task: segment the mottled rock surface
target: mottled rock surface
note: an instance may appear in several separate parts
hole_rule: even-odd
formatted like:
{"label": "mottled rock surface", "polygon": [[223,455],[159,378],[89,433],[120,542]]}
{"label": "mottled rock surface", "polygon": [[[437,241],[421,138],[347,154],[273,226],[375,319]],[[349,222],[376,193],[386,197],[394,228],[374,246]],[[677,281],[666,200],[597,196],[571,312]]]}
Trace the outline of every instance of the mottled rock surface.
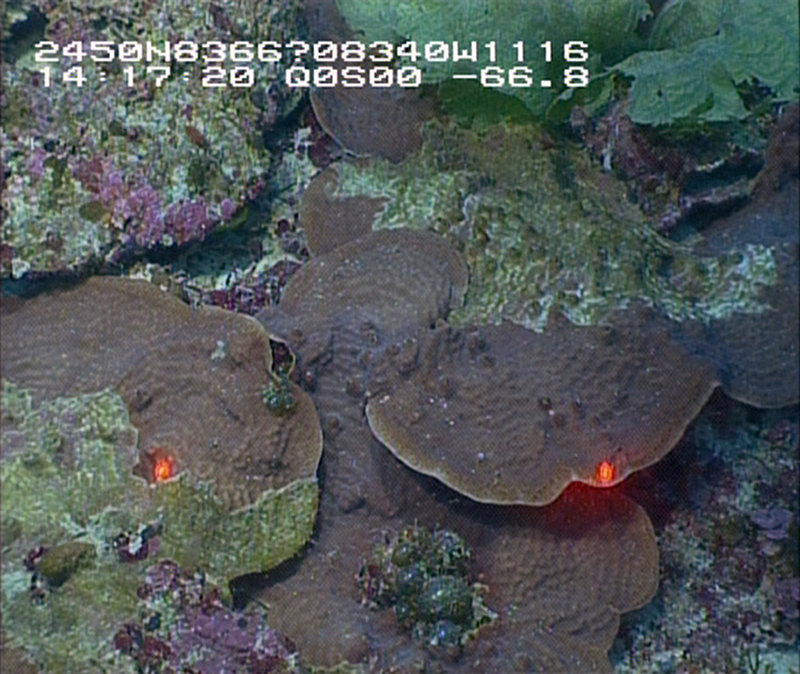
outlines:
{"label": "mottled rock surface", "polygon": [[[88,3],[37,2],[15,7],[4,42],[2,111],[3,115],[3,213],[1,275],[16,277],[77,270],[107,262],[117,262],[143,250],[204,239],[209,233],[233,222],[235,214],[248,200],[263,192],[272,159],[263,138],[293,111],[303,94],[296,88],[270,85],[283,79],[283,64],[243,53],[242,42],[296,39],[300,26],[298,4],[293,1],[264,3],[221,0],[206,12],[198,12],[192,2],[173,0],[156,4],[134,0],[119,3],[99,1]],[[164,42],[180,48],[164,56]],[[146,43],[157,48],[152,56],[146,55]],[[238,44],[238,55],[228,49]]]}

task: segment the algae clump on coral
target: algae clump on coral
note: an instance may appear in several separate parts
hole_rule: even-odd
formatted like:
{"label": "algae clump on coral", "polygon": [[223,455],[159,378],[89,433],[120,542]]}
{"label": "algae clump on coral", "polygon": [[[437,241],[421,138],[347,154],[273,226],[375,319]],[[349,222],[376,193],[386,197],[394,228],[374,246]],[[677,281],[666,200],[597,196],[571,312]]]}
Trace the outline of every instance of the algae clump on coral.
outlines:
{"label": "algae clump on coral", "polygon": [[451,125],[428,125],[422,151],[399,167],[380,160],[339,166],[339,196],[387,197],[388,203],[374,221],[374,228],[411,227],[436,231],[461,250],[470,268],[470,283],[465,304],[449,317],[453,323],[499,323],[503,318],[540,331],[554,308],[577,324],[604,324],[612,312],[640,299],[673,319],[708,321],[738,312],[756,313],[764,309],[757,296],[761,287],[775,283],[777,275],[773,253],[768,246],[750,245],[717,257],[699,257],[688,244],[671,241],[655,231],[628,200],[622,183],[595,168],[581,151],[563,142],[557,147],[532,125],[497,125],[481,133]]}
{"label": "algae clump on coral", "polygon": [[456,651],[474,637],[480,627],[494,621],[497,617],[486,605],[483,593],[487,588],[477,583],[469,584],[468,571],[472,553],[466,543],[458,534],[446,529],[431,530],[414,525],[375,545],[370,558],[364,562],[359,573],[359,583],[363,603],[373,608],[392,607],[399,624],[411,630],[414,638],[443,653]]}
{"label": "algae clump on coral", "polygon": [[[115,654],[110,641],[123,622],[136,616],[136,589],[144,581],[144,569],[158,559],[172,558],[188,569],[203,572],[210,581],[219,583],[241,573],[267,569],[294,555],[310,536],[317,508],[317,487],[315,478],[300,479],[277,490],[267,490],[251,507],[227,513],[215,496],[211,485],[192,483],[188,473],[168,482],[149,485],[131,473],[137,456],[135,428],[130,424],[126,407],[118,394],[108,391],[36,403],[26,391],[4,381],[2,399],[4,457],[2,465],[2,527],[14,534],[3,538],[3,628],[10,643],[25,650],[36,663],[50,671],[81,671],[92,663],[127,672],[131,667]],[[22,564],[30,552],[41,545],[47,550],[35,570],[45,581],[44,591],[35,602],[31,594],[31,572]],[[81,552],[67,571],[53,571],[59,577],[48,579],[45,571],[50,550]],[[152,533],[146,550],[132,548],[127,559],[121,555],[115,542],[146,527]]]}

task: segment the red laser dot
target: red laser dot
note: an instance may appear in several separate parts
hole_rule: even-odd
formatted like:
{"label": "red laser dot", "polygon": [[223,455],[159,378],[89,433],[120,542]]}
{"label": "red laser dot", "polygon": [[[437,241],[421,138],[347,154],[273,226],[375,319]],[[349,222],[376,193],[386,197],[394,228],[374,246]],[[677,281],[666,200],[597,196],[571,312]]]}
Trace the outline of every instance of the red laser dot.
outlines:
{"label": "red laser dot", "polygon": [[597,480],[603,485],[609,485],[614,480],[616,471],[615,470],[614,465],[607,461],[602,461],[597,468]]}
{"label": "red laser dot", "polygon": [[154,478],[156,482],[163,482],[173,476],[173,461],[172,457],[165,457],[157,460],[154,466],[153,471]]}

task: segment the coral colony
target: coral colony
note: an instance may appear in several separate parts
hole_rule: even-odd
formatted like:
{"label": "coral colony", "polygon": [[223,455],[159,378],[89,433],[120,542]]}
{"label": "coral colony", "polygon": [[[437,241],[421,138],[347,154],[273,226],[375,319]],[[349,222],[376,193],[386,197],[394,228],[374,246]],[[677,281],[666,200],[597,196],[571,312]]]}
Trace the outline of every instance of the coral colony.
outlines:
{"label": "coral colony", "polygon": [[[798,219],[800,88],[797,3],[615,0],[599,3],[453,1],[445,13],[434,0],[289,0],[104,4],[8,2],[4,25],[0,373],[2,377],[2,671],[225,672],[800,672],[798,501]],[[120,58],[144,40],[174,52],[167,65]],[[123,42],[129,46],[105,60],[91,57]]]}

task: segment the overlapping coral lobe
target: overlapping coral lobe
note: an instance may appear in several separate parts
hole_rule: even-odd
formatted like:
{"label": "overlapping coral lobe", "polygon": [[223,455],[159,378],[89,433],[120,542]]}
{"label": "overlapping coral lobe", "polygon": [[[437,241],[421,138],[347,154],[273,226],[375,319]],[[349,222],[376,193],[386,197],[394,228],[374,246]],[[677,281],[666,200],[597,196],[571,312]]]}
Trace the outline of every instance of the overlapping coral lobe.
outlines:
{"label": "overlapping coral lobe", "polygon": [[729,317],[710,320],[704,324],[686,322],[669,326],[674,337],[715,365],[723,390],[732,397],[754,406],[776,408],[796,403],[800,394],[800,332],[797,327],[800,308],[800,232],[797,224],[800,217],[800,157],[796,152],[800,139],[800,104],[787,106],[771,138],[765,166],[756,178],[752,200],[741,209],[714,222],[705,232],[698,249],[699,254],[718,254],[759,244],[770,246],[774,255],[777,279],[773,285],[762,288],[759,300],[768,308],[760,313],[738,313]]}
{"label": "overlapping coral lobe", "polygon": [[[657,551],[651,525],[642,510],[616,492],[591,493],[574,491],[544,509],[480,506],[402,466],[372,439],[364,423],[342,429],[335,459],[327,443],[323,462],[323,491],[318,532],[311,547],[290,576],[277,581],[259,594],[269,609],[270,625],[291,637],[309,663],[332,666],[342,661],[371,664],[375,671],[409,671],[422,664],[450,672],[515,671],[610,671],[606,651],[616,633],[619,613],[646,603],[657,586]],[[363,605],[353,576],[373,546],[382,540],[382,532],[399,531],[415,523],[432,529],[442,528],[458,532],[475,553],[468,578],[486,585],[486,604],[498,616],[494,622],[480,628],[474,639],[445,658],[398,625],[393,612],[368,610]],[[336,484],[347,470],[349,484],[358,483],[368,496],[359,506],[344,513]],[[360,445],[365,448],[370,464],[351,451]],[[356,459],[343,467],[337,465],[347,453]]]}
{"label": "overlapping coral lobe", "polygon": [[346,354],[352,351],[350,342],[338,335],[343,330],[351,331],[356,344],[363,343],[371,349],[412,334],[442,317],[463,298],[468,278],[466,266],[461,256],[439,237],[431,233],[398,230],[372,233],[338,247],[327,255],[320,255],[292,278],[278,307],[261,313],[258,318],[272,331],[284,337],[306,364],[312,364],[328,352],[332,341],[337,341],[337,353]]}
{"label": "overlapping coral lobe", "polygon": [[[320,255],[294,276],[279,306],[262,312],[259,317],[274,333],[284,336],[298,356],[298,372],[312,389],[326,439],[326,482],[337,494],[343,508],[347,510],[363,502],[370,481],[360,484],[352,475],[351,465],[371,466],[370,445],[351,441],[348,434],[352,428],[363,425],[363,406],[369,367],[389,344],[403,339],[442,318],[463,296],[467,281],[466,268],[461,257],[435,234],[399,230],[373,233],[339,247],[327,255]],[[335,470],[339,479],[331,478]]]}
{"label": "overlapping coral lobe", "polygon": [[[365,610],[352,577],[382,531],[399,531],[411,524],[457,531],[476,552],[472,578],[488,585],[488,608],[499,615],[495,623],[480,628],[476,639],[435,665],[449,671],[508,671],[510,661],[519,671],[607,671],[606,651],[616,631],[618,613],[647,602],[657,584],[657,553],[652,529],[642,510],[613,491],[593,496],[596,515],[587,518],[581,504],[587,493],[572,492],[545,510],[509,509],[480,505],[406,469],[374,439],[364,417],[364,399],[378,398],[421,371],[441,388],[449,387],[436,378],[438,363],[447,381],[446,364],[466,342],[479,351],[480,334],[452,332],[444,326],[431,330],[463,296],[466,272],[456,253],[435,235],[398,230],[370,234],[317,257],[290,282],[281,305],[259,317],[285,337],[297,352],[299,373],[311,373],[314,400],[321,418],[325,439],[321,476],[322,491],[318,535],[293,574],[272,584],[260,594],[269,607],[270,623],[293,639],[310,663],[333,666],[342,660],[401,670],[438,659],[422,641],[403,631],[385,613]],[[442,458],[437,442],[429,437],[428,450]],[[429,339],[442,346],[442,352],[427,347]],[[588,604],[573,597],[593,597]],[[441,393],[465,394],[458,388]],[[530,572],[532,558],[538,571]]]}
{"label": "overlapping coral lobe", "polygon": [[[432,98],[421,95],[419,87],[385,86],[347,86],[341,85],[312,88],[310,98],[315,114],[321,125],[332,137],[351,153],[360,156],[379,156],[397,164],[419,149],[422,143],[421,130],[422,124],[434,116],[436,104]],[[310,0],[305,7],[306,22],[312,39],[318,41],[334,40],[340,44],[358,38],[342,18],[334,0]],[[345,66],[361,71],[366,81],[370,71],[382,67],[368,59],[359,62],[357,69],[352,68],[353,62],[339,59],[333,64],[340,78]]]}

